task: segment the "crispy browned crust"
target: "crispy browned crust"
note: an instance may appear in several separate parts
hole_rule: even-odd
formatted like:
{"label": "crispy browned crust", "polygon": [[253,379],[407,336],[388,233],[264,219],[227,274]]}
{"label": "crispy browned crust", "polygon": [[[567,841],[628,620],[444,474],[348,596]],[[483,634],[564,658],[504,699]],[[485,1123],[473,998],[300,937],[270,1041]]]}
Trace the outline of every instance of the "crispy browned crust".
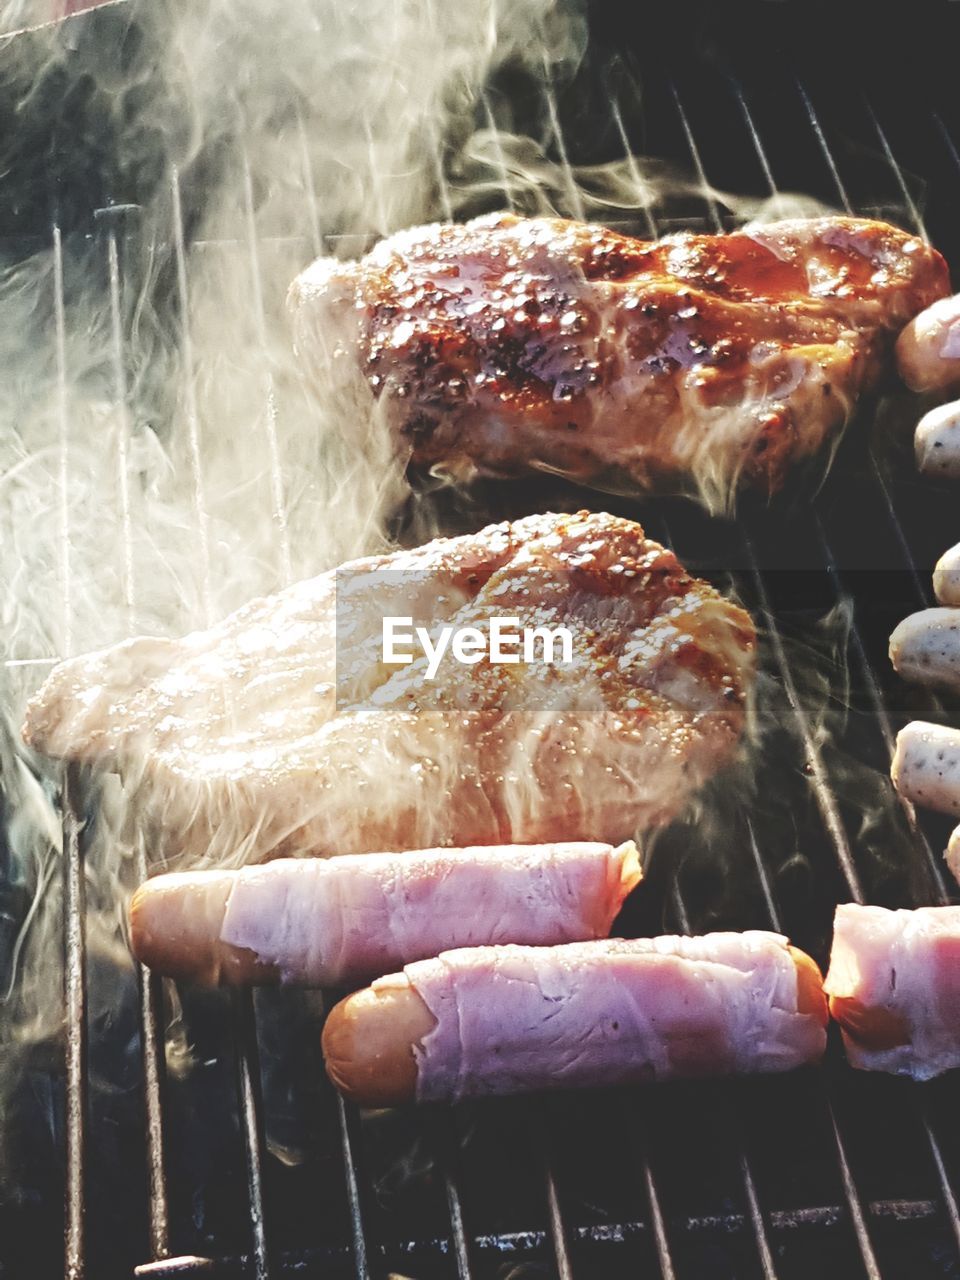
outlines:
{"label": "crispy browned crust", "polygon": [[[399,233],[355,264],[320,264],[302,275],[292,290],[299,349],[310,359],[319,345],[354,354],[400,445],[416,465],[460,473],[518,474],[532,467],[554,470],[603,487],[691,487],[718,493],[742,480],[775,491],[795,462],[816,452],[847,418],[857,395],[875,382],[893,336],[914,315],[949,290],[943,258],[915,237],[882,222],[842,217],[801,220],[723,235],[679,235],[651,244],[596,226],[556,219],[525,220],[503,213],[462,225],[440,225]],[[316,324],[325,330],[328,340],[318,345]]]}

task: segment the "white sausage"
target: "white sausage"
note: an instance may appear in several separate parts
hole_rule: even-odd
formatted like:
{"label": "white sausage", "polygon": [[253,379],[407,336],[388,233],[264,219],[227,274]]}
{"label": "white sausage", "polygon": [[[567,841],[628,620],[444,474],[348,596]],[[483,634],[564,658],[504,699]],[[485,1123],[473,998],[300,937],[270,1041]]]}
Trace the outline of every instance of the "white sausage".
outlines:
{"label": "white sausage", "polygon": [[960,883],[960,825],[951,834],[945,853],[945,859],[948,867],[956,880]]}
{"label": "white sausage", "polygon": [[960,294],[952,297],[939,300],[915,317],[903,330],[896,345],[896,358],[900,375],[913,391],[946,391],[960,388]]}
{"label": "white sausage", "polygon": [[894,783],[901,795],[916,804],[960,817],[960,730],[917,720],[909,724],[899,733],[891,773]]}
{"label": "white sausage", "polygon": [[889,655],[894,667],[904,678],[924,684],[960,688],[960,609],[932,608],[912,614],[898,624],[890,639]]}
{"label": "white sausage", "polygon": [[934,590],[938,600],[944,605],[960,606],[960,543],[943,553],[935,568],[933,578]]}
{"label": "white sausage", "polygon": [[918,470],[928,475],[951,478],[960,478],[960,402],[953,402],[934,408],[922,417],[915,431],[915,453]]}

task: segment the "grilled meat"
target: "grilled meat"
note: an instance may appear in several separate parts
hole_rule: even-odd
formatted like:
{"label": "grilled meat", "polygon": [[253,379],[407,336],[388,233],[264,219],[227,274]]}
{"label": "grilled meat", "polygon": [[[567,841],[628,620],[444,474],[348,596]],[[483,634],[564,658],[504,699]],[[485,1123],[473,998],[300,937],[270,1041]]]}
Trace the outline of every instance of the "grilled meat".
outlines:
{"label": "grilled meat", "polygon": [[[689,794],[731,757],[743,727],[754,656],[755,631],[747,614],[685,571],[671,552],[646,538],[639,524],[601,514],[541,515],[346,566],[249,605],[210,630],[176,640],[141,638],[58,666],[28,708],[24,736],[40,752],[117,769],[140,794],[162,852],[238,862],[280,853],[327,854],[456,845],[592,840],[618,842],[674,816]],[[384,663],[382,619],[407,615],[417,623],[482,627],[495,617],[518,618],[520,628],[566,626],[572,639],[572,662],[462,665],[448,656],[430,680],[425,656],[400,667]]]}
{"label": "grilled meat", "polygon": [[324,395],[347,401],[346,426],[353,432],[362,420],[391,433],[401,454],[416,466],[467,478],[476,472],[508,477],[532,469],[556,472],[602,489],[697,491],[712,506],[727,506],[741,481],[771,492],[780,488],[790,468],[836,438],[861,392],[875,385],[895,333],[948,289],[947,269],[940,255],[916,238],[882,222],[834,216],[754,226],[726,235],[675,235],[653,244],[578,222],[498,214],[461,225],[437,225],[405,231],[382,242],[360,262],[317,261],[295,281],[290,294],[297,346]]}

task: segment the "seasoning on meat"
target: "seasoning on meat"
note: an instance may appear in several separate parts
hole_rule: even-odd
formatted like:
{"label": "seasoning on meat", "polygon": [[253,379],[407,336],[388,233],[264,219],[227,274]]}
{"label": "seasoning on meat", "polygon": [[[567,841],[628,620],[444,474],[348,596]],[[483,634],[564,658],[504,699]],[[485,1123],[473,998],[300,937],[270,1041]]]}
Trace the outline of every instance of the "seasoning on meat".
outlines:
{"label": "seasoning on meat", "polygon": [[[684,570],[671,551],[648,539],[638,524],[604,514],[536,515],[470,535],[363,560],[251,603],[215,627],[177,640],[140,638],[56,667],[27,710],[25,737],[40,752],[118,770],[139,801],[158,856],[238,863],[283,853],[322,854],[568,840],[622,841],[672,818],[695,789],[732,758],[744,726],[754,666],[755,632],[747,613]],[[572,635],[572,663],[445,663],[430,681],[425,656],[400,667],[384,663],[379,620],[395,612],[478,628],[494,617],[516,617],[522,627],[566,627]]]}
{"label": "seasoning on meat", "polygon": [[325,398],[341,400],[345,429],[360,436],[384,422],[400,455],[418,467],[466,479],[478,472],[501,477],[544,469],[610,491],[662,489],[699,493],[711,507],[728,507],[740,482],[774,493],[794,466],[836,440],[860,393],[876,385],[898,329],[949,289],[944,259],[920,239],[880,221],[832,216],[752,226],[724,235],[679,234],[652,244],[585,223],[501,213],[460,225],[425,226],[392,235],[357,263],[320,259],[296,279],[290,294],[297,348]]}

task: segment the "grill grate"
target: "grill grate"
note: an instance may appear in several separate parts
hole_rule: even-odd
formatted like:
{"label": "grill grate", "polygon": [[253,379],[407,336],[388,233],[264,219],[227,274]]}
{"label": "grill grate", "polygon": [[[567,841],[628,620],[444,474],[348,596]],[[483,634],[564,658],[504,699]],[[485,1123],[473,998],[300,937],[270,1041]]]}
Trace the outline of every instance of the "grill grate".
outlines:
{"label": "grill grate", "polygon": [[[824,1069],[796,1080],[667,1087],[656,1095],[613,1092],[608,1099],[537,1099],[522,1110],[507,1103],[470,1112],[404,1118],[430,1155],[438,1206],[425,1230],[395,1240],[383,1230],[364,1155],[369,1144],[360,1113],[330,1093],[323,1098],[338,1133],[349,1238],[291,1248],[275,1228],[271,1212],[256,998],[237,992],[231,1007],[240,1133],[244,1144],[247,1244],[216,1258],[181,1256],[177,1212],[168,1198],[170,1167],[164,1051],[165,1000],[163,985],[143,969],[139,975],[150,1261],[137,1268],[141,1276],[312,1274],[369,1277],[412,1267],[425,1276],[491,1276],[501,1264],[533,1260],[559,1276],[637,1274],[637,1260],[649,1261],[665,1280],[691,1275],[802,1276],[822,1245],[854,1275],[898,1274],[896,1249],[915,1247],[915,1229],[937,1229],[937,1261],[922,1275],[960,1275],[960,1216],[950,1170],[957,1162],[942,1115],[957,1096],[952,1080],[921,1089],[890,1081],[853,1081],[834,1054]],[[813,818],[803,818],[833,860],[826,895],[872,900],[877,887],[862,875],[834,758],[828,758],[795,673],[794,640],[785,630],[773,556],[760,549],[768,527],[760,518],[745,529],[725,530],[713,569],[731,580],[764,626],[769,664],[780,685],[813,802]],[[66,1273],[73,1280],[86,1275],[89,1103],[84,854],[89,825],[86,779],[72,769],[63,778],[66,1061]],[[528,1139],[528,1166],[536,1172],[542,1226],[489,1232],[473,1228],[476,1187],[465,1177],[464,1125],[488,1123],[499,1137],[515,1127]],[[948,505],[888,484],[881,458],[870,458],[857,492],[901,565],[907,596],[929,604],[927,553],[939,536],[946,547]],[[97,228],[110,295],[114,345],[114,397],[120,420],[117,467],[124,536],[120,550],[125,599],[132,620],[136,601],[129,490],[129,391],[123,327],[123,227],[115,210]],[[170,174],[174,252],[195,517],[208,618],[212,567],[188,306],[191,247],[184,223],[179,174]],[[867,1105],[897,1108],[896,1131],[909,1129],[922,1151],[922,1195],[873,1195],[861,1148],[857,1089]],[[779,1207],[760,1126],[777,1107],[811,1118],[820,1198],[798,1208]],[[728,1179],[715,1197],[717,1213],[677,1211],[676,1162],[685,1144],[673,1121],[688,1106],[723,1135]],[[587,1153],[601,1141],[629,1146],[631,1192],[608,1209],[571,1190],[578,1182],[558,1132],[593,1125],[595,1107],[608,1123],[581,1144]],[[799,518],[793,537],[813,552],[829,608],[846,598],[858,569],[835,543],[839,517],[828,485],[814,508]],[[767,838],[744,819],[734,838],[744,839],[755,884],[742,890],[750,902],[740,922],[796,931],[780,872],[763,856]],[[850,633],[849,659],[863,690],[881,767],[890,762],[895,721],[874,637],[856,621]],[[703,220],[720,229],[724,215],[709,183],[726,177],[698,143],[699,127],[683,84],[667,81],[663,101],[675,113],[668,135],[683,138],[702,193]],[[874,202],[863,206],[818,114],[815,90],[785,79],[782,91],[802,113],[835,201],[850,211],[877,212]],[[903,849],[912,856],[913,900],[950,900],[936,851],[940,844],[905,806]],[[53,226],[55,344],[60,390],[60,484],[65,494],[69,480],[63,247],[59,226]],[[277,439],[275,390],[268,376],[263,391],[279,574],[292,574],[283,476]],[[880,119],[868,102],[862,111],[888,175],[891,205],[925,235],[918,199]],[[658,856],[649,892],[666,875],[667,919],[654,924],[686,931],[702,927],[703,907],[685,884],[684,861]],[[727,78],[725,86],[768,194],[776,199],[779,158],[766,152],[764,122],[740,83]],[[665,504],[643,518],[691,564],[704,557],[701,518]],[[265,333],[259,240],[249,166],[246,160],[245,239],[230,249],[248,255],[254,318]],[[574,215],[578,199],[561,101],[548,88],[544,112]],[[66,644],[70,648],[71,570],[69,510],[63,498],[60,563]],[[941,112],[927,116],[945,159],[960,174],[960,157]],[[614,100],[611,114],[624,155],[631,154],[631,110]],[[636,168],[642,234],[662,231]],[[517,203],[503,146],[497,141],[505,201]],[[570,1204],[589,1208],[601,1221],[574,1221]],[[305,253],[323,243],[314,220]],[[304,142],[304,189],[313,189]],[[495,104],[487,99],[486,115],[495,132]],[[441,207],[452,208],[449,192],[440,184]],[[890,1246],[892,1232],[908,1243]]]}

